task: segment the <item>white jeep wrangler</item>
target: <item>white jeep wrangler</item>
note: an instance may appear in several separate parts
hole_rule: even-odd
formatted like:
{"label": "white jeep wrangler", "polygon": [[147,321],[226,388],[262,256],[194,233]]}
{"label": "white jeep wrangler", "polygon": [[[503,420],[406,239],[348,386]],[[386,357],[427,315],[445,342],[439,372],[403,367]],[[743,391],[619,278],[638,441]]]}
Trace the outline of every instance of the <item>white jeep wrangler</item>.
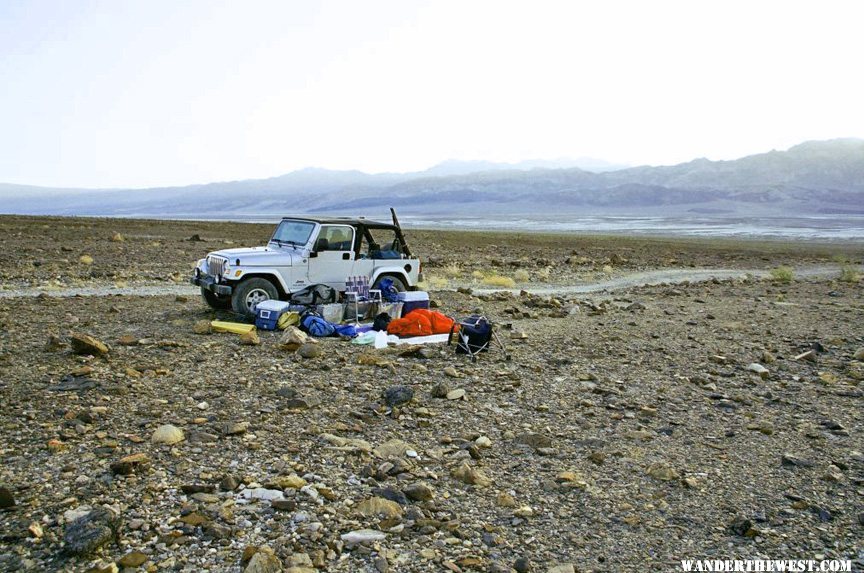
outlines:
{"label": "white jeep wrangler", "polygon": [[313,284],[326,284],[341,292],[345,291],[348,277],[367,276],[373,290],[385,276],[391,279],[398,291],[414,289],[420,280],[420,260],[412,257],[394,213],[393,224],[375,222],[364,219],[301,217],[283,218],[265,247],[227,249],[212,252],[198,262],[191,283],[200,286],[203,298],[212,307],[218,309],[231,308],[240,315],[253,316],[258,303],[270,299],[289,300],[291,294]]}

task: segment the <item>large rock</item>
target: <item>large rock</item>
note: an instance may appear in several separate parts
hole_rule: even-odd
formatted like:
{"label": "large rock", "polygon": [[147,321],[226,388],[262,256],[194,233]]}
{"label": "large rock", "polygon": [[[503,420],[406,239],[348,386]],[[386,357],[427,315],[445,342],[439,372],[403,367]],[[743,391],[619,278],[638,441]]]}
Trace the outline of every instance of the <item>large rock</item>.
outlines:
{"label": "large rock", "polygon": [[73,351],[77,354],[87,354],[97,356],[105,356],[110,352],[110,348],[103,342],[89,335],[80,333],[74,333],[70,335],[70,344]]}
{"label": "large rock", "polygon": [[67,552],[77,555],[88,555],[103,546],[113,541],[118,537],[121,520],[118,514],[107,508],[101,507],[93,510],[67,525],[64,537]]}
{"label": "large rock", "polygon": [[288,326],[281,336],[279,344],[280,348],[291,351],[295,351],[308,342],[309,338],[307,334],[298,328],[293,326]]}
{"label": "large rock", "polygon": [[243,573],[281,573],[284,569],[281,561],[273,552],[269,547],[262,547],[251,557]]}
{"label": "large rock", "polygon": [[166,424],[157,428],[151,437],[151,441],[156,444],[172,445],[185,439],[185,435],[181,429],[171,424]]}
{"label": "large rock", "polygon": [[253,346],[257,345],[261,342],[256,330],[252,330],[248,332],[241,335],[239,339],[241,345]]}
{"label": "large rock", "polygon": [[358,504],[355,509],[356,513],[368,517],[377,517],[383,519],[397,519],[402,517],[402,510],[399,504],[393,501],[378,497],[372,497]]}
{"label": "large rock", "polygon": [[5,508],[12,507],[16,505],[14,497],[12,493],[8,488],[4,487],[0,487],[0,509]]}

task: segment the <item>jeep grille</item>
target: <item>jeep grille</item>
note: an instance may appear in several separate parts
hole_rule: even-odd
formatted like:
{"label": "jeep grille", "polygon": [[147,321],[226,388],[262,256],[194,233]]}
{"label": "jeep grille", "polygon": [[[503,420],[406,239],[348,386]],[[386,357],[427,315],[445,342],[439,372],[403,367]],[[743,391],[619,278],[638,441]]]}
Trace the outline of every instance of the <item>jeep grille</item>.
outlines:
{"label": "jeep grille", "polygon": [[213,276],[218,280],[220,280],[224,274],[226,263],[227,265],[227,259],[215,256],[207,256],[207,263],[208,273]]}

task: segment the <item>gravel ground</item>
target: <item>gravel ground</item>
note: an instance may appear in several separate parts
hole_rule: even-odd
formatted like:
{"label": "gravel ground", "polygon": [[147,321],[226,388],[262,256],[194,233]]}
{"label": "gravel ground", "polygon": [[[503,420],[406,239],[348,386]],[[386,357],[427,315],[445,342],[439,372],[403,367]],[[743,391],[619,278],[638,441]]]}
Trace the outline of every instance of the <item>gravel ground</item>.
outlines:
{"label": "gravel ground", "polygon": [[[460,317],[481,309],[494,321],[507,350],[494,349],[473,363],[444,346],[376,351],[336,339],[321,340],[306,359],[280,345],[280,333],[261,332],[259,345],[243,345],[235,334],[196,334],[199,322],[231,316],[208,309],[196,295],[0,298],[0,570],[294,571],[566,571],[679,570],[681,558],[849,559],[864,567],[864,328],[864,282],[802,276],[786,284],[748,277],[628,288],[610,294],[530,295],[551,266],[550,283],[565,284],[645,270],[703,267],[762,268],[829,264],[839,256],[860,258],[861,246],[801,246],[582,238],[571,236],[415,232],[410,237],[433,275],[462,274],[450,280],[470,287],[472,271],[527,272],[526,294],[434,291],[432,298],[445,313]],[[0,221],[10,240],[3,254],[3,286],[13,288],[164,284],[188,270],[194,258],[228,241],[249,245],[263,227],[238,225],[6,218]],[[165,250],[160,273],[156,250]],[[197,232],[206,243],[185,240]]]}

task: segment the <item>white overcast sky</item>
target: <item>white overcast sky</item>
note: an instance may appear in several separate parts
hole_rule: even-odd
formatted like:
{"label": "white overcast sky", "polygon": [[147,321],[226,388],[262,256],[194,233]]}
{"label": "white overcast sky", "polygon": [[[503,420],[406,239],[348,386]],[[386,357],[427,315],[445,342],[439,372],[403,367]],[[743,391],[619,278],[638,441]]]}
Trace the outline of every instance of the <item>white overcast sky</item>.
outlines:
{"label": "white overcast sky", "polygon": [[729,159],[816,139],[864,136],[864,1],[686,1],[399,0],[387,1],[189,0],[0,0],[0,181],[36,185],[92,187],[143,187],[275,176],[308,166],[376,172],[421,170],[448,158],[498,161],[587,156],[634,164],[671,164],[699,157]]}

